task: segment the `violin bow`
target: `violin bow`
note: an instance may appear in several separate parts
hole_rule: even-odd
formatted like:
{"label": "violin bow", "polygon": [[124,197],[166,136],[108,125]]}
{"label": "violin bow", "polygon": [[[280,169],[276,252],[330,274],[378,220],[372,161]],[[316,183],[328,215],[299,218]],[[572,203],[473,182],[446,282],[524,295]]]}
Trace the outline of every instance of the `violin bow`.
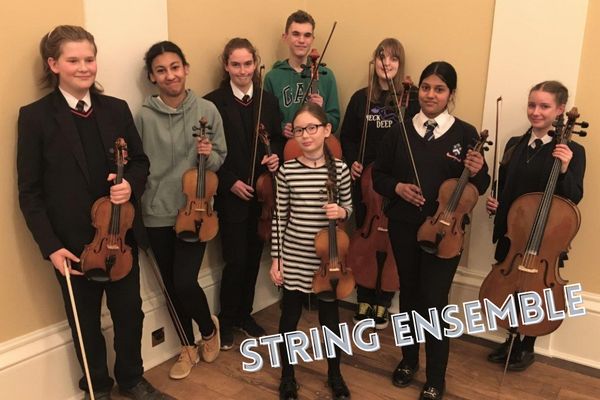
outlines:
{"label": "violin bow", "polygon": [[86,379],[91,400],[95,400],[91,377],[88,364],[79,320],[71,282],[70,273],[70,263],[66,258],[63,262],[64,273],[67,285],[69,296],[71,303],[72,311],[75,323],[83,365]]}
{"label": "violin bow", "polygon": [[256,159],[258,151],[258,144],[261,121],[263,98],[264,90],[263,92],[264,80],[264,76],[263,72],[265,68],[264,64],[259,67],[259,79],[260,87],[258,88],[259,92],[259,101],[255,132],[254,136],[253,151],[253,155],[251,161],[251,169],[250,174],[248,180],[248,185],[253,187],[254,183],[256,166]]}
{"label": "violin bow", "polygon": [[[167,307],[173,319],[176,331],[182,343],[188,348],[194,344],[189,342],[186,335],[179,317],[174,306],[174,304],[168,292],[159,269],[158,263],[149,243],[149,241],[144,230],[143,237],[138,239],[138,247],[142,249],[148,258],[151,268],[156,280],[160,287],[165,297]],[[196,360],[188,349],[187,354],[192,365],[196,365]]]}
{"label": "violin bow", "polygon": [[[421,190],[421,185],[413,155],[412,151],[408,137],[406,127],[404,121],[404,116],[401,109],[397,94],[393,80],[388,76],[387,71],[384,66],[383,69],[389,87],[393,95],[394,104],[397,110],[398,116],[399,121],[402,128],[402,132],[406,145],[407,150],[415,179],[416,186]],[[383,67],[384,62],[384,50],[381,46],[378,52]]]}
{"label": "violin bow", "polygon": [[[497,191],[498,187],[497,176],[497,171],[498,167],[497,163],[498,143],[498,139],[500,112],[501,107],[502,103],[502,96],[499,96],[496,101],[496,110],[495,133],[494,144],[493,167],[492,175],[491,196],[495,199],[497,199]],[[496,213],[494,212],[489,212],[489,219]]]}
{"label": "violin bow", "polygon": [[[334,21],[333,25],[328,38],[325,45],[320,57],[317,62],[316,72],[318,73],[318,68],[322,65],[322,61],[324,56],[326,52],[331,39],[337,24],[337,21]],[[307,89],[304,94],[301,100],[300,104],[303,104],[306,100],[306,98],[308,94],[308,89]],[[313,85],[312,84],[315,79],[315,75],[311,73],[311,78],[309,82],[308,88],[309,88]]]}
{"label": "violin bow", "polygon": [[[364,118],[361,136],[361,140],[359,148],[359,153],[357,159],[362,166],[364,162],[364,157],[366,145],[367,135],[368,119],[370,104],[372,95],[374,72],[374,62],[371,60],[368,67],[368,80],[367,99],[366,101]],[[355,182],[359,181],[357,179]]]}

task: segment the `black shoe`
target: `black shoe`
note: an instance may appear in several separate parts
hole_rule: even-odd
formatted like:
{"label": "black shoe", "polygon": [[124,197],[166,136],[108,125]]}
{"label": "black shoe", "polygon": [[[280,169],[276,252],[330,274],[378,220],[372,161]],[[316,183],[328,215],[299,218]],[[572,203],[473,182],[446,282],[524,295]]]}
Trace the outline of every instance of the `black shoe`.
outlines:
{"label": "black shoe", "polygon": [[[505,363],[507,358],[511,342],[511,335],[505,341],[505,342],[500,345],[492,352],[487,356],[487,361],[494,363]],[[512,353],[514,354],[517,352],[521,342],[519,337],[516,336],[513,343]]]}
{"label": "black shoe", "polygon": [[341,375],[329,377],[327,383],[330,388],[332,392],[332,396],[333,400],[346,400],[351,398],[350,392]]}
{"label": "black shoe", "polygon": [[[95,400],[111,400],[111,392],[102,392],[94,391],[94,396]],[[89,392],[86,392],[84,396],[84,400],[90,400],[91,398],[91,396]]]}
{"label": "black shoe", "polygon": [[381,330],[385,329],[388,325],[389,321],[389,312],[387,307],[379,305],[377,305],[375,309],[374,317],[375,323],[375,327],[377,330]]}
{"label": "black shoe", "polygon": [[279,388],[279,400],[297,400],[298,396],[297,392],[299,388],[299,386],[296,381],[294,377],[282,377]]}
{"label": "black shoe", "polygon": [[439,400],[443,399],[444,389],[443,387],[439,389],[433,386],[427,384],[426,383],[421,392],[420,396],[420,400]]}
{"label": "black shoe", "polygon": [[418,363],[413,367],[408,366],[401,361],[393,372],[392,381],[393,384],[398,387],[404,387],[408,386],[413,379],[415,374],[419,368]]}
{"label": "black shoe", "polygon": [[223,327],[221,327],[219,332],[220,336],[220,349],[226,351],[226,350],[230,350],[233,346],[234,342],[234,336],[231,328]]}
{"label": "black shoe", "polygon": [[513,352],[513,353],[508,366],[508,370],[513,371],[523,371],[527,369],[535,360],[534,351],[523,349],[517,353]]}
{"label": "black shoe", "polygon": [[130,399],[139,400],[174,400],[174,398],[168,395],[162,393],[153,387],[149,382],[142,378],[134,387],[127,389],[120,388],[119,390],[121,395]]}
{"label": "black shoe", "polygon": [[362,302],[358,302],[357,310],[353,317],[353,321],[355,324],[358,323],[363,320],[369,318],[373,318],[373,309],[371,305],[367,303]]}
{"label": "black shoe", "polygon": [[249,338],[258,338],[266,335],[266,331],[259,325],[256,322],[252,316],[248,316],[244,321],[239,324],[236,328],[245,334]]}

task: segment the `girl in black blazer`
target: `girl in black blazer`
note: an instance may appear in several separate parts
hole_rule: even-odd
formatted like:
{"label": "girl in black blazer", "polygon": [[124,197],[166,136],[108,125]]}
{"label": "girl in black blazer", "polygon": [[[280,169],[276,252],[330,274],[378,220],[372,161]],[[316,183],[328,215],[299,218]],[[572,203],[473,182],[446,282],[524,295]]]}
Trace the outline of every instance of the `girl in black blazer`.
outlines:
{"label": "girl in black blazer", "polygon": [[273,153],[269,158],[265,153],[264,147],[259,140],[255,162],[255,181],[264,171],[275,171],[280,164],[277,153],[281,153],[283,138],[281,134],[281,118],[276,98],[268,92],[262,91],[258,77],[258,68],[260,61],[255,48],[247,39],[234,38],[227,43],[221,56],[224,70],[224,76],[220,87],[204,97],[217,106],[223,121],[228,153],[224,163],[218,171],[219,182],[218,193],[215,200],[215,207],[218,211],[223,257],[226,263],[222,276],[220,298],[221,310],[219,316],[221,323],[221,349],[228,350],[234,345],[233,328],[239,329],[249,337],[265,336],[265,330],[255,322],[251,315],[260,260],[264,244],[258,236],[257,230],[261,207],[257,200],[255,188],[248,183],[251,172],[259,103],[261,91],[263,95],[261,121],[270,137]]}
{"label": "girl in black blazer", "polygon": [[[527,116],[531,126],[523,135],[512,137],[507,143],[499,169],[498,190],[498,199],[489,196],[486,205],[489,214],[495,213],[493,241],[497,242],[495,256],[497,262],[503,262],[509,250],[510,244],[506,236],[508,211],[515,200],[521,195],[532,192],[544,192],[555,158],[561,159],[561,171],[558,180],[555,194],[567,199],[576,204],[583,198],[583,180],[585,169],[585,152],[582,146],[572,141],[567,144],[554,144],[552,137],[548,134],[556,117],[564,112],[568,97],[568,89],[558,81],[544,81],[536,85],[530,90],[527,105]],[[526,336],[515,339],[507,370],[520,371],[527,369],[534,361],[534,346],[536,337]],[[510,338],[488,355],[488,361],[503,364],[509,356]]]}
{"label": "girl in black blazer", "polygon": [[[132,270],[126,277],[116,282],[100,283],[89,281],[80,272],[79,257],[85,245],[93,240],[95,231],[91,224],[90,210],[94,201],[103,196],[109,196],[112,203],[119,204],[129,201],[136,204],[141,197],[148,173],[149,165],[127,104],[122,100],[102,95],[96,83],[96,47],[93,36],[81,27],[63,25],[55,28],[42,38],[40,48],[44,71],[44,83],[54,91],[35,102],[21,108],[18,123],[17,165],[20,206],[28,226],[44,257],[52,262],[60,285],[78,359],[82,360],[64,274],[64,265],[69,266],[85,347],[96,399],[109,399],[113,381],[108,372],[105,343],[100,324],[101,301],[105,292],[114,327],[116,359],[114,375],[122,393],[131,399],[167,399],[144,380],[141,353],[141,342],[143,314],[141,307],[139,272],[135,242],[131,230],[125,240],[132,247],[134,258]],[[129,160],[126,166],[122,183],[110,186],[114,175],[112,148],[117,137],[123,137],[127,143]],[[82,376],[78,385],[84,392],[88,390],[86,379]],[[140,228],[140,218],[135,218],[135,230]]]}

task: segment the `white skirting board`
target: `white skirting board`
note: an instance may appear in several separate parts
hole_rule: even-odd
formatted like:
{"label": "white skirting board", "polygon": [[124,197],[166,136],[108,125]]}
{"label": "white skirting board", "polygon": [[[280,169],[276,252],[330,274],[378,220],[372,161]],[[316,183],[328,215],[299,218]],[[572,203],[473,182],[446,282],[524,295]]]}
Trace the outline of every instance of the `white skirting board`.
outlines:
{"label": "white skirting board", "polygon": [[[78,388],[78,380],[81,375],[68,325],[65,321],[0,344],[0,399],[34,400],[43,398],[48,400],[81,399],[83,394]],[[147,370],[175,356],[180,350],[179,341],[167,311],[165,300],[152,275],[144,265],[141,275],[143,308],[145,314],[142,341],[142,353],[145,369]],[[263,259],[257,285],[254,307],[254,311],[258,311],[278,301],[278,293],[271,282],[269,276],[270,260]],[[201,270],[199,281],[205,292],[212,311],[218,310],[218,297],[222,267]],[[114,362],[114,352],[112,344],[113,330],[108,310],[104,306],[102,324],[107,344],[109,370]],[[151,332],[164,326],[165,341],[153,348],[151,344]],[[199,334],[195,325],[197,339]]]}

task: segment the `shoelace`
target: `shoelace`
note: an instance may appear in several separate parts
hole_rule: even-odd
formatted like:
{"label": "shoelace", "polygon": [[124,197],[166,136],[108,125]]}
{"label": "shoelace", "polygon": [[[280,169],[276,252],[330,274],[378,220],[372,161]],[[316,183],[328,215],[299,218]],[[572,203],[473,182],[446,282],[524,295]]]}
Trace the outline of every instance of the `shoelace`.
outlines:
{"label": "shoelace", "polygon": [[359,305],[359,309],[358,313],[361,314],[366,315],[369,308],[370,308],[369,304],[365,303],[360,303]]}

